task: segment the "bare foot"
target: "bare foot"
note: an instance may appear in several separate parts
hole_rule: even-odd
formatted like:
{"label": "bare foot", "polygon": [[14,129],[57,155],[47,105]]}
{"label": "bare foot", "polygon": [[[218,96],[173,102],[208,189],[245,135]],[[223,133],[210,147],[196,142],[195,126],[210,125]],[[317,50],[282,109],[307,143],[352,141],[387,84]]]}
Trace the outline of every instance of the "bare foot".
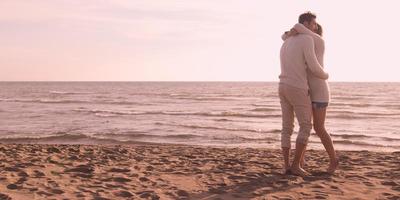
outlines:
{"label": "bare foot", "polygon": [[309,175],[309,173],[300,167],[291,167],[290,170],[292,174],[299,176],[304,177]]}
{"label": "bare foot", "polygon": [[338,167],[339,163],[339,159],[337,157],[336,160],[330,163],[330,165],[328,169],[327,168],[327,173],[332,174],[333,174]]}
{"label": "bare foot", "polygon": [[305,159],[303,158],[300,163],[300,167],[303,168],[305,167]]}
{"label": "bare foot", "polygon": [[283,175],[288,175],[292,174],[291,171],[291,169],[289,168],[285,168],[283,171]]}
{"label": "bare foot", "polygon": [[283,169],[283,174],[286,175],[291,174],[291,167],[289,166],[285,166]]}

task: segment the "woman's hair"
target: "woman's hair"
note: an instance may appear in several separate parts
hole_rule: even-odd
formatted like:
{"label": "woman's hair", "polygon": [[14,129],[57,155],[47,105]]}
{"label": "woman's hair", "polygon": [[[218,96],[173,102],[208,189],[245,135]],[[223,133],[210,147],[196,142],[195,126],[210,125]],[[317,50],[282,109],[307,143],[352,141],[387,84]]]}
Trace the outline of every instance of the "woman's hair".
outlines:
{"label": "woman's hair", "polygon": [[323,30],[321,25],[317,23],[317,28],[315,32],[322,37],[323,33]]}

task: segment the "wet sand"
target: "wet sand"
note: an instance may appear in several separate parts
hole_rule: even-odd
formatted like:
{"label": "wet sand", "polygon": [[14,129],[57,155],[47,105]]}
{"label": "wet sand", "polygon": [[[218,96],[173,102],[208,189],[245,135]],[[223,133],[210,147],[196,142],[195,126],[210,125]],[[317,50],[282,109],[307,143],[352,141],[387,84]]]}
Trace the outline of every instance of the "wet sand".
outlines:
{"label": "wet sand", "polygon": [[328,155],[323,151],[309,150],[306,154],[306,168],[312,175],[305,178],[282,174],[282,161],[280,151],[271,149],[241,148],[220,148],[189,146],[144,144],[132,145],[55,145],[33,144],[0,144],[0,199],[14,199],[19,200],[30,199],[182,199],[400,199],[400,152],[389,153],[360,151],[339,151],[340,167],[334,175],[323,173],[328,166]]}

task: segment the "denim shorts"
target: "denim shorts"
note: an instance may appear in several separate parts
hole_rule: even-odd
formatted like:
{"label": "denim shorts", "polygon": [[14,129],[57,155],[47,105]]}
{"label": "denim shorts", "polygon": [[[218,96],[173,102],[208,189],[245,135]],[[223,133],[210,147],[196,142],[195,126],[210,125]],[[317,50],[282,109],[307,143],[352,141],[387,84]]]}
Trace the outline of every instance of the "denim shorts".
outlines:
{"label": "denim shorts", "polygon": [[312,108],[316,109],[327,108],[329,104],[328,102],[312,102]]}

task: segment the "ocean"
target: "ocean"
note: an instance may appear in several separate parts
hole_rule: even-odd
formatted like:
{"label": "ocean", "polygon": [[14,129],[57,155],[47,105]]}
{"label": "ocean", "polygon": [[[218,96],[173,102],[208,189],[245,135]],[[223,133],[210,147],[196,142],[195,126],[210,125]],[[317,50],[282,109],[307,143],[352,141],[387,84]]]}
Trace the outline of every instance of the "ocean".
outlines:
{"label": "ocean", "polygon": [[[277,91],[278,83],[274,82],[0,82],[0,143],[111,144],[126,144],[138,142],[147,142],[232,147],[280,148],[281,112]],[[326,127],[332,137],[336,150],[400,151],[400,83],[346,83],[330,82],[332,100],[328,108]],[[312,132],[308,149],[324,149],[318,137]],[[296,131],[292,137],[293,146],[297,135]],[[295,131],[299,130],[296,123]]]}

